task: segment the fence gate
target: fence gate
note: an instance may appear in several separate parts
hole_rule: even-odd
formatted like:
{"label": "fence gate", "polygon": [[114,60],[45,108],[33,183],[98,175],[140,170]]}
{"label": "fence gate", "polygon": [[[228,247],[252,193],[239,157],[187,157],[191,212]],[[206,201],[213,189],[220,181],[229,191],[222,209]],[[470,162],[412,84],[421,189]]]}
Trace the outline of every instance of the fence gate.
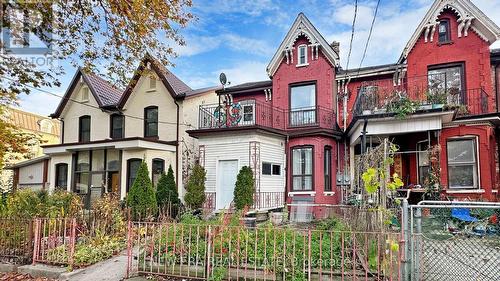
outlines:
{"label": "fence gate", "polygon": [[409,206],[409,235],[410,242],[408,246],[409,262],[406,269],[406,280],[466,281],[464,280],[480,281],[500,280],[500,227],[499,223],[500,211],[500,204],[496,203],[476,202],[453,202],[423,201],[417,205]]}

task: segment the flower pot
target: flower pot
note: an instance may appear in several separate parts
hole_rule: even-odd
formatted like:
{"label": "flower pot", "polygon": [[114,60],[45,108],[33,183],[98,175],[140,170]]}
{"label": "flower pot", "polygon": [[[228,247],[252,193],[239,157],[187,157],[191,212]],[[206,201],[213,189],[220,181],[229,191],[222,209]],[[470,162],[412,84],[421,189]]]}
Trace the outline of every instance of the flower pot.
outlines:
{"label": "flower pot", "polygon": [[240,222],[242,222],[245,227],[256,227],[256,218],[242,218],[241,217]]}
{"label": "flower pot", "polygon": [[284,213],[282,212],[274,212],[276,213],[271,213],[271,221],[273,225],[279,225],[283,223],[284,217]]}

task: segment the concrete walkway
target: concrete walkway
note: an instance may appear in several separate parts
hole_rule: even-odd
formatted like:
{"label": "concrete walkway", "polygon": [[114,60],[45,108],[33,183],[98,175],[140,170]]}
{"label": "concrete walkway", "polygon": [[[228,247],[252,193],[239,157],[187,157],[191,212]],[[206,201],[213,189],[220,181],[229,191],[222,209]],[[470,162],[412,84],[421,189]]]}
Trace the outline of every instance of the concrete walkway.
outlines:
{"label": "concrete walkway", "polygon": [[86,281],[93,281],[97,280],[110,281],[117,281],[125,279],[127,264],[127,252],[123,250],[119,255],[107,260],[98,263],[91,266],[87,267],[82,270],[78,270],[72,274],[70,273],[61,275],[59,280]]}

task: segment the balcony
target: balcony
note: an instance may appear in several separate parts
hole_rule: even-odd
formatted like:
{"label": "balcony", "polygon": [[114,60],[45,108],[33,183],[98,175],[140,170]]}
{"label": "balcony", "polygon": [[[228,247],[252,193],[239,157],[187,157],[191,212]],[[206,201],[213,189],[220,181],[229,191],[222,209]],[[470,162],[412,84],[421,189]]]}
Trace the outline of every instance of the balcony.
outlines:
{"label": "balcony", "polygon": [[211,105],[201,105],[199,108],[199,129],[210,129],[227,128],[248,127],[252,126],[280,130],[284,131],[305,128],[321,128],[332,129],[336,128],[336,123],[334,111],[320,106],[299,108],[290,110],[284,110],[280,108],[273,107],[268,104],[252,100],[248,101],[237,102],[230,105],[219,104]]}
{"label": "balcony", "polygon": [[472,116],[492,113],[493,107],[488,105],[490,102],[490,96],[483,88],[462,90],[455,88],[444,89],[440,88],[420,87],[415,86],[408,88],[402,86],[388,87],[379,87],[376,85],[363,86],[358,89],[358,95],[355,103],[354,116],[364,116],[368,115],[390,113],[402,117],[419,111],[442,110],[456,110],[458,116]]}

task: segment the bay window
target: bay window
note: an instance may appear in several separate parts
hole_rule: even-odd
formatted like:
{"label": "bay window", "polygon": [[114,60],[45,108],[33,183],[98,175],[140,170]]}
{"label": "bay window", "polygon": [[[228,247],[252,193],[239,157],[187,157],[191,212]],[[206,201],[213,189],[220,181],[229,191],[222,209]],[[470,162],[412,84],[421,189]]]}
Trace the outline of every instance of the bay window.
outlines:
{"label": "bay window", "polygon": [[477,142],[475,138],[469,138],[465,139],[451,139],[447,141],[448,183],[450,189],[457,189],[478,188],[479,183],[478,179],[477,146]]}
{"label": "bay window", "polygon": [[314,124],[316,121],[316,84],[302,84],[300,85],[295,85],[290,87],[290,126],[301,126]]}
{"label": "bay window", "polygon": [[297,147],[292,149],[292,191],[309,191],[313,190],[313,147]]}

